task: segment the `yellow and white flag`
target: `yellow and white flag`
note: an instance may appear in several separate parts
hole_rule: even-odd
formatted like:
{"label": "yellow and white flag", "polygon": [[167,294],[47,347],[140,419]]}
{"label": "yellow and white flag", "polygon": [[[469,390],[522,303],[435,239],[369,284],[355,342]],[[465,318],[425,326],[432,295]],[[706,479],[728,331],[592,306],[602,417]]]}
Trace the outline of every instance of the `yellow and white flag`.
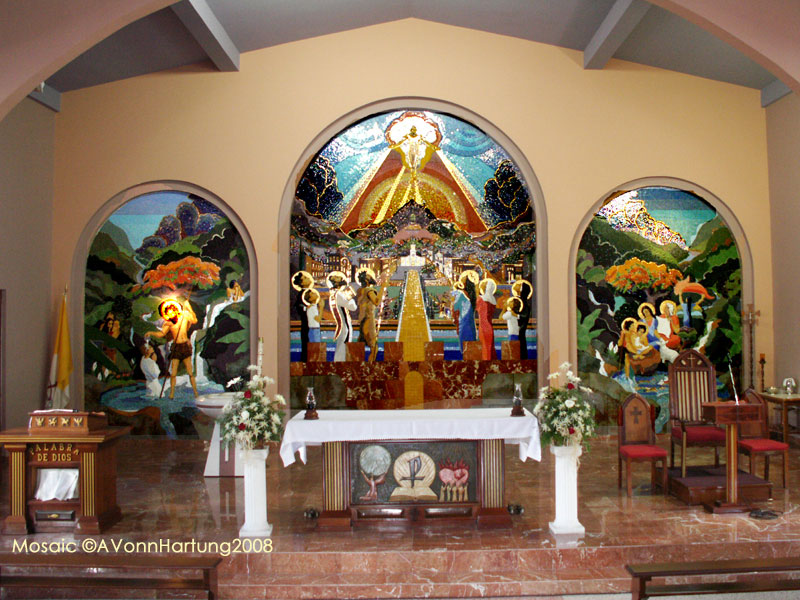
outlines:
{"label": "yellow and white flag", "polygon": [[67,314],[66,290],[62,300],[51,367],[48,389],[48,407],[53,409],[68,408],[70,403],[69,390],[70,376],[73,370]]}

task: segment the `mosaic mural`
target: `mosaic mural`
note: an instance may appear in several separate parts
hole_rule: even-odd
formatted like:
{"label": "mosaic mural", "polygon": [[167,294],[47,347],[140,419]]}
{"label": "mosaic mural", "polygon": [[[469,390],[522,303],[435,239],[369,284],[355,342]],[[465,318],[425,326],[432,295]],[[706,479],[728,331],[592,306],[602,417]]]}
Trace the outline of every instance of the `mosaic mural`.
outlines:
{"label": "mosaic mural", "polygon": [[441,342],[445,360],[462,360],[468,342],[480,342],[480,360],[500,360],[502,341],[519,340],[521,358],[536,358],[535,297],[532,287],[535,249],[535,226],[530,193],[517,167],[497,142],[476,127],[450,115],[428,111],[393,111],[369,117],[336,135],[309,164],[297,187],[291,222],[292,324],[291,361],[307,362],[309,345],[325,344],[326,361],[344,361],[348,356],[347,342],[363,342],[363,361],[372,362],[388,359],[388,344],[402,341],[403,361],[424,361],[428,342]]}
{"label": "mosaic mural", "polygon": [[86,263],[84,333],[85,344],[84,383],[87,410],[106,409],[119,421],[128,419],[138,434],[196,435],[199,416],[194,400],[198,394],[224,391],[224,383],[245,371],[250,357],[250,279],[248,254],[238,231],[218,207],[197,195],[171,191],[140,195],[117,209],[102,226],[93,240]]}
{"label": "mosaic mural", "polygon": [[741,301],[741,267],[739,253],[731,231],[713,207],[694,194],[670,187],[648,187],[617,193],[608,199],[594,217],[582,237],[576,262],[577,292],[577,340],[581,377],[603,398],[597,412],[602,423],[616,425],[618,407],[629,392],[637,391],[658,407],[656,430],[661,432],[668,421],[667,368],[681,350],[693,348],[707,355],[716,367],[720,383],[719,396],[727,397],[731,371],[739,384],[742,359]]}

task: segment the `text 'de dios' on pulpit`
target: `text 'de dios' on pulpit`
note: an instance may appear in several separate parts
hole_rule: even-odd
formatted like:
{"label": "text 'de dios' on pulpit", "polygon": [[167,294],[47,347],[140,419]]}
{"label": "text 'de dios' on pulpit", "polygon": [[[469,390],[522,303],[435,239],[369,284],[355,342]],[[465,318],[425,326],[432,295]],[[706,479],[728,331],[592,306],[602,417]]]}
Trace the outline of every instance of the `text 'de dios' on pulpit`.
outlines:
{"label": "text 'de dios' on pulpit", "polygon": [[3,532],[9,534],[24,534],[30,532],[54,532],[72,530],[78,533],[98,534],[121,518],[121,513],[116,500],[116,442],[130,431],[130,427],[109,427],[105,413],[93,413],[64,410],[30,412],[29,427],[0,431],[0,444],[9,452],[10,513],[3,523]]}

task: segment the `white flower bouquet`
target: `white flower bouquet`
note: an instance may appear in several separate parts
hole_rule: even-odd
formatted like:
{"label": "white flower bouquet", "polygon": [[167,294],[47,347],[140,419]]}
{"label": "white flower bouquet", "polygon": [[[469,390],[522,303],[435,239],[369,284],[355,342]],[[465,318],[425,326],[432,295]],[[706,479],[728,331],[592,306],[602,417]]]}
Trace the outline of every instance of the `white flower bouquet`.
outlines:
{"label": "white flower bouquet", "polygon": [[570,369],[570,364],[566,362],[559,367],[559,371],[548,376],[550,385],[540,389],[539,398],[533,412],[539,421],[542,443],[558,446],[579,445],[595,434],[596,426],[593,407],[589,401],[588,396],[592,390],[581,385],[581,380]]}
{"label": "white flower bouquet", "polygon": [[[271,397],[266,394],[267,387],[275,384],[272,378],[258,374],[259,368],[251,365],[250,369],[257,371],[246,384],[243,390],[237,392],[234,400],[227,405],[219,418],[221,437],[226,442],[235,444],[244,449],[251,449],[264,447],[268,441],[281,441],[283,430],[284,409],[286,402],[282,395],[276,394]],[[228,381],[228,387],[233,387],[242,382],[241,377]]]}

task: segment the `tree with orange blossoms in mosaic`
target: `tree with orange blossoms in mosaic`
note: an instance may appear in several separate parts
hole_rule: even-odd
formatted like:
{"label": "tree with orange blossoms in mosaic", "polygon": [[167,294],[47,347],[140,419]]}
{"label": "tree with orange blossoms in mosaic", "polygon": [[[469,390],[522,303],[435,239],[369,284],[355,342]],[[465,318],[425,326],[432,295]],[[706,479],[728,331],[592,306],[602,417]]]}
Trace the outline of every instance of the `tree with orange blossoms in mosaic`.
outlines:
{"label": "tree with orange blossoms in mosaic", "polygon": [[611,266],[606,272],[605,281],[618,291],[626,294],[641,290],[646,293],[648,302],[655,304],[658,299],[669,294],[677,281],[684,277],[678,269],[671,268],[666,265],[642,260],[633,256],[622,264]]}
{"label": "tree with orange blossoms in mosaic", "polygon": [[219,266],[211,262],[205,262],[194,256],[187,256],[182,259],[158,266],[146,272],[141,285],[134,286],[134,292],[144,292],[149,293],[164,288],[174,291],[178,291],[188,294],[196,288],[207,289],[212,287],[219,283]]}

